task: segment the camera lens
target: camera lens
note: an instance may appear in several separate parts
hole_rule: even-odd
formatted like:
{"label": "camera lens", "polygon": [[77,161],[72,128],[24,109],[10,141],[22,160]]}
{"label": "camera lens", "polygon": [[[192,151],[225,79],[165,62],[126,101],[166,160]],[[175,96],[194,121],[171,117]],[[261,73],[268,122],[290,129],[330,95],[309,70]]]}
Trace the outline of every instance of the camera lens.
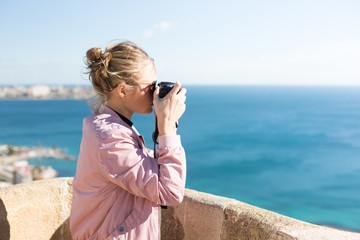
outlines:
{"label": "camera lens", "polygon": [[160,89],[159,90],[159,97],[162,98],[166,96],[172,89],[174,87],[175,83],[171,82],[161,82],[158,84]]}

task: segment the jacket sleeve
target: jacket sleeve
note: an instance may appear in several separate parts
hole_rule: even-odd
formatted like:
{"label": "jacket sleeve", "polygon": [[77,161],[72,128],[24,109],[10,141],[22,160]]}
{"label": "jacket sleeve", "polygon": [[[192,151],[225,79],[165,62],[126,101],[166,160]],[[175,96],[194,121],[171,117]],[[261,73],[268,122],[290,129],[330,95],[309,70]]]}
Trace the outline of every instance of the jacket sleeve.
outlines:
{"label": "jacket sleeve", "polygon": [[180,136],[159,136],[158,159],[150,157],[139,147],[135,138],[133,137],[130,128],[115,134],[116,133],[101,134],[99,150],[99,159],[101,167],[104,173],[109,180],[134,195],[145,198],[163,205],[176,205],[182,202],[184,193],[186,174],[186,162],[184,149],[181,145]]}

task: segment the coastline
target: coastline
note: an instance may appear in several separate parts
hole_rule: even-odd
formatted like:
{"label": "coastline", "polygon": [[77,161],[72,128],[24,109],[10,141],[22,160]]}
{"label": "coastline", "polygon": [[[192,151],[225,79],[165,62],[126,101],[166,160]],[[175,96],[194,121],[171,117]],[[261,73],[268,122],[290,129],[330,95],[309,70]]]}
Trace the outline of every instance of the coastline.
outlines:
{"label": "coastline", "polygon": [[[0,181],[4,183],[13,184],[48,178],[56,177],[59,173],[50,166],[44,166],[40,163],[42,158],[46,158],[65,159],[71,161],[75,161],[75,157],[67,154],[62,150],[55,146],[51,147],[43,147],[39,145],[34,147],[28,146],[16,146],[10,145],[4,144],[6,145],[0,145]],[[31,159],[35,159],[39,159],[39,164],[35,165],[29,165],[28,160]],[[8,184],[3,184],[4,187]]]}
{"label": "coastline", "polygon": [[96,94],[91,86],[61,86],[35,85],[33,86],[10,86],[12,87],[4,86],[0,86],[0,100],[47,100],[76,99],[88,99],[94,97]]}
{"label": "coastline", "polygon": [[11,152],[10,153],[9,155],[0,156],[0,165],[4,165],[11,164],[17,161],[30,159],[33,158],[41,158],[46,157],[62,159],[73,161],[76,159],[72,156],[65,153],[65,151],[56,147],[57,146],[51,147],[47,147],[37,146],[33,147],[29,146],[16,146],[10,145],[4,144],[6,145],[0,145],[4,150],[7,147],[13,150],[7,150]]}

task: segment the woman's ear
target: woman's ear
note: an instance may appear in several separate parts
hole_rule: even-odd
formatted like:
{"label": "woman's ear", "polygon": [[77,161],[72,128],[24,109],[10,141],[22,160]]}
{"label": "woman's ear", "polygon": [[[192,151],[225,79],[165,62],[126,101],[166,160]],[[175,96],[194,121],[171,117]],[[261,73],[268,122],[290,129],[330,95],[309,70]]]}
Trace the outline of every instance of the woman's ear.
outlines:
{"label": "woman's ear", "polygon": [[121,97],[119,98],[125,98],[126,94],[127,87],[126,86],[124,83],[120,83],[116,88],[116,90],[117,94]]}

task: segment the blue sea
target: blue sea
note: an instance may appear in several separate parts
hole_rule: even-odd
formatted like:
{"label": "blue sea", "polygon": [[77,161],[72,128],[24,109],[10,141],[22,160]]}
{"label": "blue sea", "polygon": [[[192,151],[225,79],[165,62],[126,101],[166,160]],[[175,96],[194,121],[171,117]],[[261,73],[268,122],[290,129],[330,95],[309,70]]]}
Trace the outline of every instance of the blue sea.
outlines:
{"label": "blue sea", "polygon": [[[188,171],[186,187],[196,190],[232,198],[288,216],[313,223],[337,227],[360,232],[360,87],[313,87],[187,86],[187,109],[179,124],[179,132],[187,155]],[[43,146],[56,146],[66,150],[69,155],[78,156],[82,127],[82,119],[92,112],[85,101],[75,100],[52,100],[36,101],[6,100],[0,102],[0,144],[27,145],[34,146],[39,143]],[[151,137],[154,122],[153,113],[149,115],[134,115],[131,121],[143,136],[149,149],[153,147]],[[77,162],[58,159],[42,159],[42,164],[50,165],[58,171],[60,177],[74,176]],[[38,160],[32,158],[31,163],[36,164]]]}

